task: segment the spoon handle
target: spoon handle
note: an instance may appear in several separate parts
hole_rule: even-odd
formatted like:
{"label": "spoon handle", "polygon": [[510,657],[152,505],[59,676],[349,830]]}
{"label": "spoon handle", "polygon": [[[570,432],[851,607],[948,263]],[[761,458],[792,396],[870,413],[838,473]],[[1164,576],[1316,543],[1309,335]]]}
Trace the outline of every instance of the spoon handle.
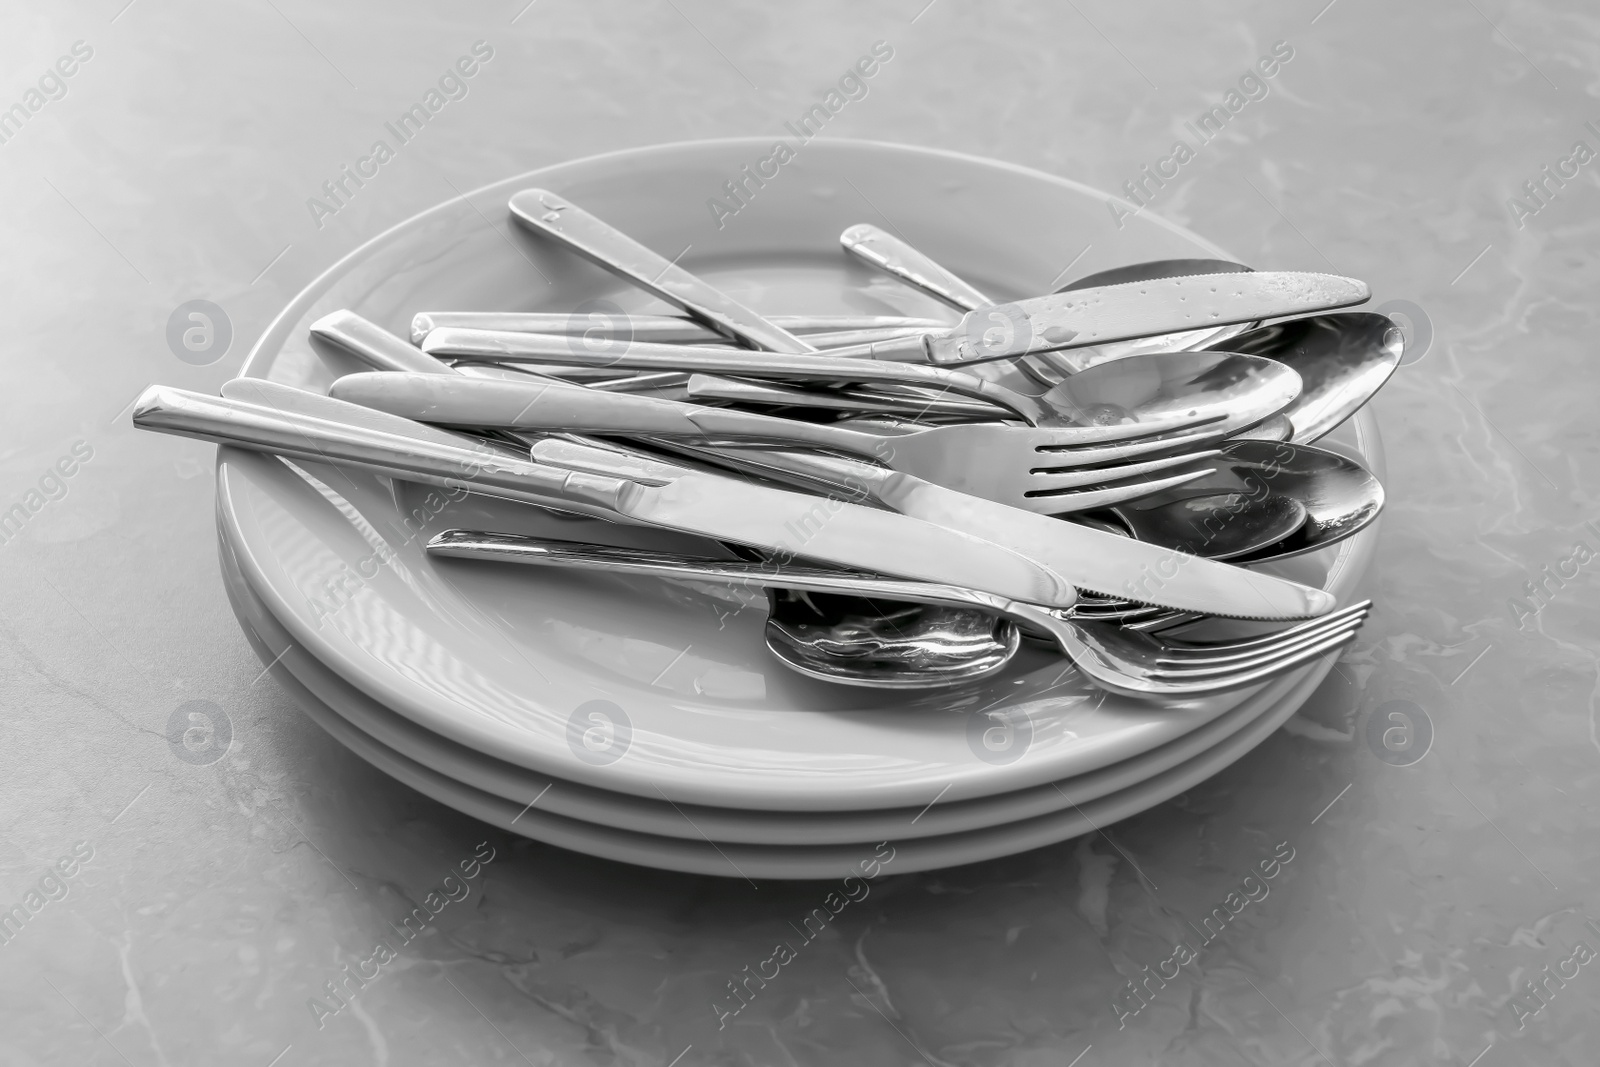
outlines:
{"label": "spoon handle", "polygon": [[553,192],[535,188],[520,191],[510,198],[509,207],[516,219],[527,228],[553,238],[590,261],[674,305],[721,334],[760,349],[794,354],[815,351],[812,346],[675,264]]}
{"label": "spoon handle", "polygon": [[935,261],[904,241],[870,224],[857,224],[846,229],[840,236],[841,245],[855,257],[962,312],[970,311],[995,303],[992,299],[948,271]]}

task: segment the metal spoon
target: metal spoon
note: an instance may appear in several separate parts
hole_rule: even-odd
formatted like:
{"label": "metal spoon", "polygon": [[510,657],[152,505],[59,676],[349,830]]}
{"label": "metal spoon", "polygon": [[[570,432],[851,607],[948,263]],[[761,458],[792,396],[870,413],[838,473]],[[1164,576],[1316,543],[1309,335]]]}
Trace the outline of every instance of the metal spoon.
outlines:
{"label": "metal spoon", "polygon": [[1126,422],[1164,421],[1181,417],[1209,419],[1205,427],[1220,438],[1261,423],[1290,406],[1302,390],[1298,374],[1280,362],[1260,356],[1215,352],[1165,352],[1102,363],[1068,377],[1040,398],[1069,421],[1086,425],[1114,425]]}
{"label": "metal spoon", "polygon": [[1208,348],[1268,357],[1296,370],[1304,381],[1301,394],[1283,412],[1293,423],[1292,443],[1306,444],[1321,438],[1362,408],[1397,369],[1404,350],[1404,333],[1392,319],[1377,313],[1344,313],[1314,316],[1277,323],[1235,336]]}
{"label": "metal spoon", "polygon": [[765,642],[774,656],[795,672],[829,682],[892,689],[920,689],[955,686],[985,678],[1007,667],[1021,646],[1021,630],[1010,620],[968,609],[798,590],[787,587],[767,589],[770,611],[764,629]]}
{"label": "metal spoon", "polygon": [[1137,539],[1171,546],[1181,552],[1243,564],[1281,559],[1311,552],[1353,535],[1374,521],[1384,505],[1384,491],[1378,480],[1361,465],[1341,455],[1312,447],[1282,442],[1235,441],[1223,446],[1220,455],[1205,460],[1216,472],[1187,485],[1113,508],[1112,512]]}

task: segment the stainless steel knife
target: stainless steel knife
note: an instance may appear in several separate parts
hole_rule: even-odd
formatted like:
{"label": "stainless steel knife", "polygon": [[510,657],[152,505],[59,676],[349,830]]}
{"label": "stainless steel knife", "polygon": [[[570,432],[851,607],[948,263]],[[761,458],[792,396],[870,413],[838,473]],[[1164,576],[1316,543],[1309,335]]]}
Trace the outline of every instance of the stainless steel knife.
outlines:
{"label": "stainless steel knife", "polygon": [[829,350],[829,357],[880,359],[950,365],[992,360],[1280,317],[1359,304],[1371,298],[1369,288],[1359,280],[1333,275],[1297,272],[1248,272],[1183,276],[1077,290],[973,309],[953,329]]}
{"label": "stainless steel knife", "polygon": [[[814,487],[837,487],[867,497],[902,514],[980,537],[1038,560],[1081,589],[1177,610],[1249,619],[1292,619],[1318,616],[1332,610],[1337,600],[1323,590],[974,497],[872,464],[837,457],[772,450],[715,449],[715,462]],[[533,457],[542,462],[591,473],[625,477],[665,477],[674,464],[551,438],[533,445]]]}

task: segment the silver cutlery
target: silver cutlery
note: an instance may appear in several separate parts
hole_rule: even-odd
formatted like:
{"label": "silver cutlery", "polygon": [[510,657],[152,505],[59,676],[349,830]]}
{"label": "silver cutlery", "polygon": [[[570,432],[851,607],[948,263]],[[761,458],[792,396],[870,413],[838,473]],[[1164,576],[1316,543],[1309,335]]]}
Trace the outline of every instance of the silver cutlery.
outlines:
{"label": "silver cutlery", "polygon": [[[1213,559],[1225,559],[1241,567],[1285,559],[1332,545],[1366,529],[1377,519],[1386,501],[1381,483],[1361,465],[1341,455],[1304,445],[1237,440],[1224,444],[1218,456],[1206,461],[1217,466],[1213,473],[1176,491],[1161,492],[1110,508],[1121,527],[1105,527],[1153,543],[1177,547]],[[1089,598],[1079,602],[1078,614],[1152,632],[1199,620],[1201,614],[1151,609],[1135,592],[1124,598]]]}
{"label": "silver cutlery", "polygon": [[[593,343],[604,344],[613,338],[666,343],[709,343],[727,338],[687,316],[640,313],[609,314],[600,312],[421,312],[412,317],[409,339],[418,344],[433,328],[454,327],[577,336],[597,335]],[[771,324],[799,336],[806,336],[820,348],[830,342],[839,344],[856,343],[930,329],[948,328],[948,320],[911,316],[838,314],[834,315],[764,315]]]}
{"label": "silver cutlery", "polygon": [[834,357],[831,353],[797,354],[635,342],[604,352],[581,350],[562,336],[442,327],[429,332],[420,349],[431,356],[488,362],[531,363],[542,367],[567,365],[643,371],[681,371],[799,383],[847,382],[918,386],[938,392],[992,403],[1031,425],[1052,425],[1066,421],[1042,401],[963,371],[921,364]]}
{"label": "silver cutlery", "polygon": [[235,379],[225,384],[223,398],[152,386],[135,404],[134,425],[312,461],[341,463],[424,483],[466,487],[471,491],[607,519],[679,530],[780,554],[884,574],[951,583],[1062,607],[1077,600],[1071,585],[1039,563],[974,536],[892,512],[757,485],[742,479],[660,464],[633,474],[574,478],[570,467],[546,465],[484,446],[459,445],[457,435],[325,396],[258,379]]}
{"label": "silver cutlery", "polygon": [[[1168,455],[1129,467],[1111,465],[1156,452],[1181,452],[1207,435],[1155,436],[1194,427],[1180,415],[1161,421],[1045,428],[973,423],[926,427],[890,436],[848,428],[846,424],[820,424],[649,397],[599,392],[557,382],[496,380],[382,371],[343,376],[329,389],[333,397],[423,422],[519,432],[605,434],[806,446],[873,459],[884,466],[962,492],[1019,507],[1048,510],[1050,495],[1071,487],[1109,482],[1193,463],[1187,454]],[[1199,473],[1188,473],[1172,485],[1194,480]]]}
{"label": "silver cutlery", "polygon": [[[1284,442],[1236,441],[1225,444],[1218,455],[1205,461],[1215,471],[1182,487],[1157,492],[1111,509],[1136,538],[1212,558],[1258,563],[1288,558],[1332,545],[1365,529],[1377,519],[1385,503],[1384,490],[1377,478],[1355,461],[1321,448]],[[1280,536],[1263,537],[1275,528]]]}
{"label": "silver cutlery", "polygon": [[830,356],[956,365],[1034,355],[1046,352],[1102,346],[1109,343],[1314,312],[1362,303],[1371,297],[1367,286],[1358,280],[1316,273],[1255,271],[1163,278],[1064,292],[978,308],[953,327],[865,345],[830,349]]}
{"label": "silver cutlery", "polygon": [[514,218],[527,229],[554,239],[577,254],[686,312],[689,316],[726,337],[758,349],[794,354],[814,351],[813,346],[750,309],[552,191],[528,188],[513,195],[508,204]]}
{"label": "silver cutlery", "polygon": [[[1165,278],[1055,294],[969,312],[954,328],[831,351],[839,356],[947,364],[978,362],[1183,331],[1331,309],[1363,302],[1371,296],[1364,282],[1336,276],[1296,272],[1248,272]],[[529,188],[510,199],[511,212],[523,226],[556,239],[585,258],[673,304],[728,337],[767,351],[795,354],[813,351],[814,347],[551,191]],[[996,314],[1006,321],[1007,329],[990,329]]]}
{"label": "silver cutlery", "polygon": [[[1157,608],[1192,614],[1213,614],[1251,618],[1303,618],[1327,613],[1334,602],[1320,590],[1223,564],[1184,557],[1107,532],[1080,527],[998,505],[870,464],[834,457],[741,449],[733,453],[748,465],[760,458],[770,476],[795,478],[802,486],[830,485],[867,496],[880,505],[1017,546],[1024,552],[1043,551],[1081,587],[1114,599],[1137,589]],[[401,370],[414,368],[441,376],[456,373],[391,336],[347,311],[320,320],[313,328],[343,339],[348,350],[379,369]],[[558,463],[594,462],[596,449],[569,451]],[[460,370],[507,376],[516,372],[463,366]],[[564,447],[562,441],[539,444],[547,452]],[[603,456],[608,465],[623,462],[619,456]]]}
{"label": "silver cutlery", "polygon": [[[1125,537],[971,496],[868,463],[846,458],[749,449],[743,462],[773,471],[829,480],[896,512],[991,541],[1035,560],[1082,590],[1115,598],[1137,592],[1149,604],[1182,611],[1248,619],[1294,619],[1320,616],[1333,609],[1334,599],[1323,590],[1222,563],[1179,553]],[[541,463],[622,477],[660,478],[679,468],[655,459],[549,438],[533,445],[533,457]]]}
{"label": "silver cutlery", "polygon": [[1307,317],[1269,325],[1225,341],[1226,350],[1269,357],[1297,371],[1303,382],[1302,393],[1283,411],[1293,424],[1292,443],[1307,444],[1322,438],[1360,409],[1378,391],[1399,366],[1404,347],[1403,332],[1393,320],[1380,314],[1355,312]]}
{"label": "silver cutlery", "polygon": [[1206,429],[1220,438],[1256,426],[1290,407],[1303,390],[1299,374],[1282,363],[1264,356],[1217,352],[1170,352],[1146,354],[1097,364],[1072,375],[1043,394],[1042,401],[1062,417],[1081,425],[1115,425],[1128,418],[1140,423],[1190,418],[1205,421]]}
{"label": "silver cutlery", "polygon": [[[812,491],[820,488],[862,495],[883,506],[925,513],[938,522],[963,514],[962,495],[940,493],[937,486],[869,464],[834,458],[741,449],[730,454],[745,457],[764,456],[768,465],[758,472]],[[416,351],[353,312],[341,311],[320,319],[311,329],[380,370],[401,371],[413,367],[442,377],[460,373],[486,375],[499,380],[517,373],[494,365],[461,365],[453,370],[427,357],[419,362]],[[1316,590],[1269,578],[1262,589],[1275,598],[1267,604],[1270,617],[1301,617],[1326,612],[1333,602]],[[1222,584],[1217,591],[1255,606],[1259,598],[1253,594],[1254,579],[1224,571],[1211,577]],[[1197,603],[1194,597],[1208,594],[1205,586],[1190,588],[1187,575],[1174,591],[1176,601],[1157,593],[1157,601],[1173,611],[1192,612]],[[1173,562],[1164,555],[1141,560],[1136,551],[1125,561],[1118,556],[1109,561],[1143,568],[1143,575]],[[1074,498],[1085,507],[1107,506],[1127,494],[1109,490],[1096,495],[1090,492]],[[1004,533],[1011,525],[1004,510],[991,516],[986,523],[978,516],[978,528]],[[1055,545],[1041,527],[1033,532],[1038,544]],[[578,463],[594,460],[592,449],[574,453]],[[723,465],[729,464],[729,455],[710,454],[704,457]],[[1083,561],[1064,554],[1061,558],[1081,571]],[[647,476],[652,472],[644,459],[634,459]],[[1235,600],[1223,598],[1213,601],[1225,609]],[[1103,584],[1115,584],[1114,575],[1102,575]],[[1069,511],[1074,500],[1064,499],[1059,506]],[[1123,576],[1129,579],[1141,576],[1136,568]],[[1065,548],[1093,547],[1070,542]]]}
{"label": "silver cutlery", "polygon": [[[973,608],[1005,618],[1032,632],[1048,635],[1091,682],[1107,690],[1147,698],[1183,698],[1254,684],[1325,654],[1352,640],[1370,606],[1365,602],[1268,636],[1210,645],[1189,645],[1075,620],[1070,610],[1056,610],[960,588],[744,561],[723,561],[545,541],[509,535],[450,530],[430,541],[429,553],[460,558],[553,566],[571,566],[605,571],[784,588],[962,608],[961,623]],[[865,655],[839,652],[853,642],[824,626],[805,628],[790,624],[782,642],[773,642],[769,626],[769,646],[788,666],[830,681],[897,688],[921,684],[948,685],[970,680],[945,673],[920,679],[915,671],[890,669],[885,677]],[[973,676],[993,674],[996,640],[968,642],[981,662]],[[882,655],[887,647],[882,634],[871,634],[868,652]],[[890,664],[904,650],[890,650]],[[945,642],[945,653],[962,642]]]}
{"label": "silver cutlery", "polygon": [[913,417],[946,415],[978,419],[1003,419],[1016,417],[1013,413],[984,402],[908,392],[897,394],[860,388],[844,390],[807,389],[703,374],[694,374],[687,377],[686,387],[688,396],[695,401],[711,400],[778,407],[807,408],[868,413],[900,414]]}
{"label": "silver cutlery", "polygon": [[[998,303],[907,242],[870,224],[860,224],[847,228],[840,236],[841,245],[852,255],[961,312],[973,312]],[[1246,330],[1247,324],[1231,324],[1106,344],[1087,349],[1050,352],[1022,357],[1018,364],[1043,384],[1054,385],[1067,376],[1103,362],[1143,353],[1199,349]],[[1187,259],[1150,261],[1091,274],[1057,289],[1058,293],[1180,276],[1248,272],[1251,268],[1226,260]]]}

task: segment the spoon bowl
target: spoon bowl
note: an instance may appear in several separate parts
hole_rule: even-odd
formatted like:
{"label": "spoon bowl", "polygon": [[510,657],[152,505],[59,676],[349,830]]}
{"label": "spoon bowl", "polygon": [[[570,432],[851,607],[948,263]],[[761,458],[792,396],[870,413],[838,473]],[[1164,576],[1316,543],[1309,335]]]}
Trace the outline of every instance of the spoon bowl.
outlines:
{"label": "spoon bowl", "polygon": [[1215,473],[1187,484],[1111,510],[1134,537],[1206,557],[1253,564],[1300,555],[1331,545],[1364,529],[1376,519],[1384,504],[1384,491],[1377,478],[1355,461],[1322,449],[1285,442],[1242,440],[1227,443],[1218,455],[1205,460]]}
{"label": "spoon bowl", "polygon": [[1273,324],[1206,346],[1271,358],[1295,370],[1304,382],[1300,395],[1283,412],[1293,423],[1292,443],[1307,444],[1320,439],[1360,409],[1396,371],[1404,351],[1404,333],[1392,319],[1378,313],[1354,312],[1312,316]]}
{"label": "spoon bowl", "polygon": [[768,648],[784,665],[801,674],[832,683],[887,689],[921,689],[954,687],[987,678],[1004,669],[1015,656],[1021,644],[1021,631],[1011,620],[973,610],[781,588],[768,589],[770,610],[764,633]]}
{"label": "spoon bowl", "polygon": [[1206,430],[1220,437],[1265,421],[1291,405],[1303,389],[1298,373],[1280,362],[1258,355],[1210,351],[1150,353],[1099,364],[1069,377],[1043,394],[1042,400],[1066,419],[1086,425],[1115,425],[1123,423],[1199,419]]}

